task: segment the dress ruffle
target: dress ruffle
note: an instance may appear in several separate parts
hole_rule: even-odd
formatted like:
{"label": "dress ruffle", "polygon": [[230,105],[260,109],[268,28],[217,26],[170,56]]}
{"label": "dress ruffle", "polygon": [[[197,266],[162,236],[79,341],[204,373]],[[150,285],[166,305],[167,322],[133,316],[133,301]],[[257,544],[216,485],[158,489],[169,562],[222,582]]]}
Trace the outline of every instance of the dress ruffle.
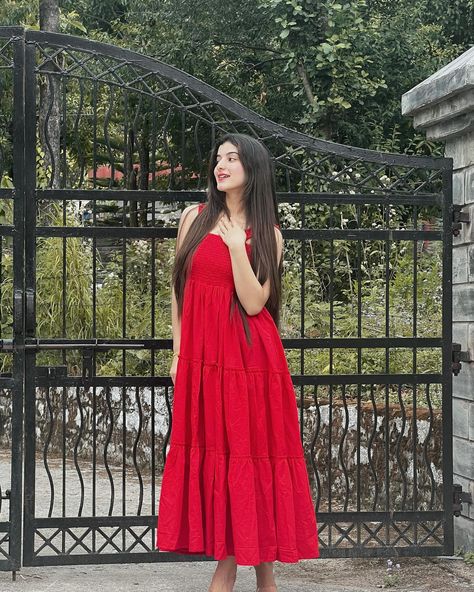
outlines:
{"label": "dress ruffle", "polygon": [[[256,565],[263,561],[296,562],[301,559],[319,557],[314,512],[303,451],[299,434],[285,428],[285,421],[294,426],[296,407],[288,404],[288,386],[286,374],[263,371],[247,373],[241,370],[227,369],[213,365],[202,366],[199,362],[180,358],[181,392],[191,393],[187,407],[174,403],[172,435],[181,434],[186,437],[181,442],[172,437],[166,463],[167,476],[162,488],[158,528],[159,549],[168,551],[200,553],[220,559],[233,554],[240,565]],[[186,426],[197,426],[197,430],[185,430]],[[217,396],[205,397],[208,390]]]}

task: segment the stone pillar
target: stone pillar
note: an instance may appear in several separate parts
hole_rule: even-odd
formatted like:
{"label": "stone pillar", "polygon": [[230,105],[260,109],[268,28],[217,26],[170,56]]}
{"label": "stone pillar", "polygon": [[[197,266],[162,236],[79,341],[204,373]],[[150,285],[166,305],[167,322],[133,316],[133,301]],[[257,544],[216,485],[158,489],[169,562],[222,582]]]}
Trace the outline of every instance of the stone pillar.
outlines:
{"label": "stone pillar", "polygon": [[[402,96],[402,114],[413,117],[413,124],[416,129],[424,130],[428,139],[445,141],[445,156],[453,158],[453,200],[455,204],[461,204],[463,212],[467,212],[471,223],[463,224],[459,237],[453,237],[453,341],[461,344],[461,351],[468,351],[470,360],[474,360],[474,46]],[[474,362],[463,362],[459,375],[453,378],[453,482],[462,484],[463,492],[471,492],[474,500]],[[474,549],[474,504],[464,502],[461,516],[454,518],[454,549],[461,547],[466,551]]]}

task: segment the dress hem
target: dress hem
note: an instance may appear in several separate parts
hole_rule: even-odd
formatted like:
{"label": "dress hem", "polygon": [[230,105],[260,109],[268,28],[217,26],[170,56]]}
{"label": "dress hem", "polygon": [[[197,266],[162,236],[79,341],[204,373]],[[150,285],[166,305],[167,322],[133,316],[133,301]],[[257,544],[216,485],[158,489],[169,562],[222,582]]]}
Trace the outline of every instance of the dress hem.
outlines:
{"label": "dress hem", "polygon": [[[236,557],[235,552],[223,553],[209,554],[202,550],[190,550],[187,548],[160,547],[156,546],[157,551],[169,552],[178,554],[191,555],[202,555],[206,557],[211,557],[217,561],[223,560],[230,556],[235,558],[236,565],[249,566],[253,566],[258,565],[263,562],[271,562],[278,561],[282,563],[297,563],[302,560],[316,559],[320,558],[320,553],[301,553],[294,550],[287,550],[280,548],[277,552],[273,551],[266,554],[260,550],[265,548],[274,549],[274,547],[259,547],[261,557],[258,564],[250,560],[246,561]],[[246,548],[257,551],[256,547],[250,547]]]}

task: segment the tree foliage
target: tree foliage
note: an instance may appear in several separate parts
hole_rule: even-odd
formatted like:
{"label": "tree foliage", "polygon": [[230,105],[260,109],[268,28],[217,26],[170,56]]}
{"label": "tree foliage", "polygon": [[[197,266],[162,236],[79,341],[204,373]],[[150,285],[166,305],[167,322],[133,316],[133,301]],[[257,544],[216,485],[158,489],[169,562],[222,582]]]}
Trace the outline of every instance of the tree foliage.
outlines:
{"label": "tree foliage", "polygon": [[[378,0],[241,0],[237,2],[174,0],[143,0],[139,3],[126,0],[61,0],[61,31],[82,35],[137,50],[167,62],[207,82],[267,117],[285,125],[333,141],[371,148],[414,153],[431,153],[441,149],[423,138],[400,113],[400,98],[402,94],[467,49],[474,41],[474,0],[423,0],[419,2]],[[0,24],[21,24],[36,28],[38,19],[38,4],[19,0],[4,3],[0,8]]]}

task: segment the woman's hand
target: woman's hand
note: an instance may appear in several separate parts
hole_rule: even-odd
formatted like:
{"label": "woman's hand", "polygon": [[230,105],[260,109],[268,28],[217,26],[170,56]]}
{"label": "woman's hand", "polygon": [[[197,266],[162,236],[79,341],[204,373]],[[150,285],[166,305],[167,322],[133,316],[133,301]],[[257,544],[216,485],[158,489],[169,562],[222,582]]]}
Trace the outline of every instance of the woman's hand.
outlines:
{"label": "woman's hand", "polygon": [[170,375],[172,379],[174,386],[175,382],[176,374],[178,362],[178,356],[173,356],[173,361],[170,370]]}
{"label": "woman's hand", "polygon": [[245,245],[247,238],[245,231],[240,225],[234,223],[225,213],[218,221],[218,232],[221,237],[230,250],[240,248]]}

